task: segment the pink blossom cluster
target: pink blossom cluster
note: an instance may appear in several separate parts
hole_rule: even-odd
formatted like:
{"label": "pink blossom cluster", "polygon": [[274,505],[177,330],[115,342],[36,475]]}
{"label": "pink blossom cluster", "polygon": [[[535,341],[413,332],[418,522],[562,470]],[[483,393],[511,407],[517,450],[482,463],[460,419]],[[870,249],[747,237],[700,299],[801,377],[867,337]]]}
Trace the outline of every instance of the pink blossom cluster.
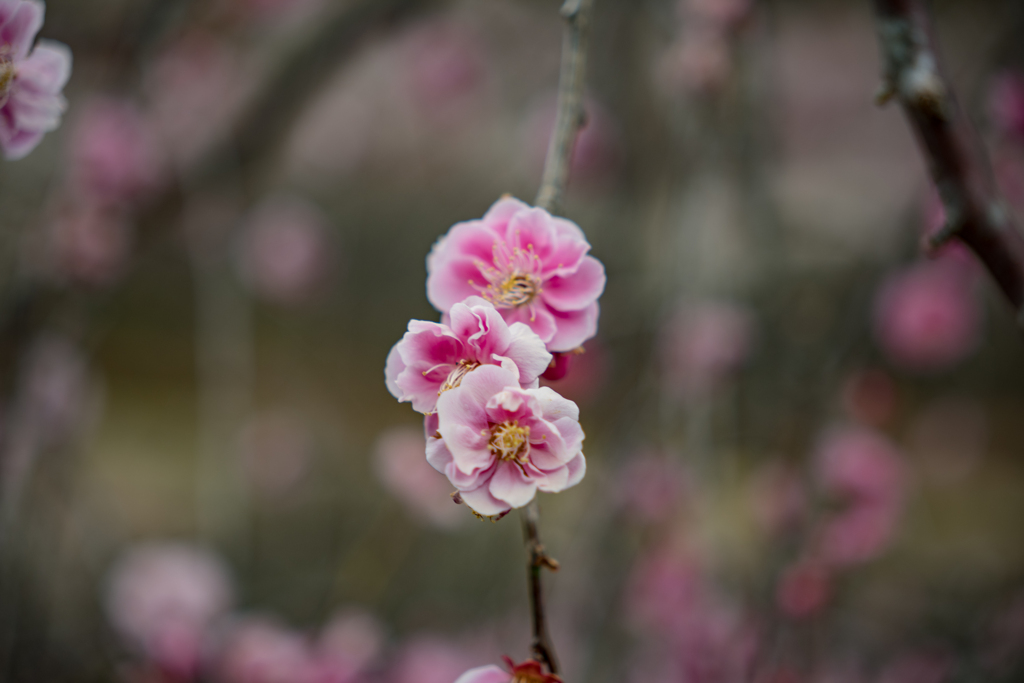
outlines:
{"label": "pink blossom cluster", "polygon": [[383,645],[383,630],[375,618],[363,612],[344,610],[335,614],[315,637],[299,632],[269,616],[233,613],[233,583],[225,564],[209,550],[183,542],[147,542],[129,549],[115,564],[110,574],[106,602],[107,614],[117,634],[140,663],[137,678],[142,680],[209,681],[216,683],[358,683],[376,663]]}
{"label": "pink blossom cluster", "polygon": [[678,40],[666,51],[659,66],[658,79],[665,90],[672,92],[681,90],[702,93],[712,93],[718,91],[726,84],[734,69],[734,57],[731,42],[736,33],[748,19],[753,9],[753,0],[678,0],[677,10],[683,30]]}
{"label": "pink blossom cluster", "polygon": [[828,501],[827,512],[819,516],[807,531],[807,541],[798,558],[783,571],[776,588],[776,601],[781,613],[795,619],[807,618],[819,613],[831,598],[836,574],[863,564],[881,555],[894,540],[902,514],[906,477],[902,456],[894,445],[880,433],[867,426],[837,427],[825,433],[816,449],[814,478],[819,491]]}
{"label": "pink blossom cluster", "polygon": [[394,396],[425,415],[426,458],[457,490],[456,501],[465,503],[480,516],[497,516],[530,503],[537,491],[558,492],[577,484],[586,473],[578,406],[547,387],[539,387],[538,379],[552,365],[552,353],[574,350],[597,333],[598,299],[606,285],[603,265],[588,254],[590,247],[578,225],[507,196],[495,203],[482,219],[455,224],[434,246],[428,258],[427,297],[442,314],[442,322],[410,321],[406,334],[389,352],[385,370],[386,386]]}

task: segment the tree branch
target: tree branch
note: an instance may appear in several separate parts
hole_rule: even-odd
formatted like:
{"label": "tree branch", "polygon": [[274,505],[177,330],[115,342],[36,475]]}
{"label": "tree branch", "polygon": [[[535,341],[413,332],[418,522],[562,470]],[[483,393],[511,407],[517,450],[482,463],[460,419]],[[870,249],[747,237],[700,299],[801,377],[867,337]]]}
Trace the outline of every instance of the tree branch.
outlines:
{"label": "tree branch", "polygon": [[946,224],[938,233],[925,238],[925,249],[931,251],[955,237],[971,248],[988,270],[1013,307],[1019,325],[1024,326],[1024,240],[996,190],[988,160],[967,117],[958,102],[942,67],[931,19],[924,0],[874,0],[884,67],[883,85],[877,97],[880,105],[894,98],[898,99],[915,133],[946,211]]}
{"label": "tree branch", "polygon": [[536,499],[522,510],[522,518],[524,538],[528,552],[528,576],[532,634],[531,650],[533,658],[545,664],[551,674],[558,674],[557,658],[548,632],[541,578],[542,569],[547,568],[553,571],[558,571],[559,563],[547,555],[540,540],[538,528],[539,513]]}
{"label": "tree branch", "polygon": [[566,23],[564,34],[556,119],[554,130],[547,153],[541,186],[535,201],[535,205],[554,213],[559,211],[569,178],[572,155],[578,133],[585,124],[585,114],[583,105],[588,38],[593,0],[566,0],[561,9],[561,14]]}

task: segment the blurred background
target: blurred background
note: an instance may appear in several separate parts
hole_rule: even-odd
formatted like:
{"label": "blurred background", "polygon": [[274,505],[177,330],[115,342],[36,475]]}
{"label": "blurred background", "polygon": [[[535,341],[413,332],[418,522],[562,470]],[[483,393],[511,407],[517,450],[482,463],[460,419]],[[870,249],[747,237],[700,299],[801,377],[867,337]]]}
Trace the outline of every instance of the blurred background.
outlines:
{"label": "blurred background", "polygon": [[[558,0],[49,0],[42,36],[69,44],[75,60],[64,124],[27,159],[0,166],[0,681],[178,683],[450,683],[469,668],[529,654],[525,559],[518,519],[484,522],[450,501],[448,481],[425,464],[420,416],[387,394],[383,360],[410,318],[437,320],[425,296],[425,254],[454,222],[480,217],[502,193],[533,200],[553,120],[561,35]],[[930,261],[917,246],[943,219],[902,114],[873,106],[880,64],[868,2],[831,0],[597,0],[587,94],[588,123],[578,139],[564,214],[580,225],[609,273],[599,332],[554,388],[580,404],[589,474],[577,488],[541,499],[543,540],[563,569],[547,578],[552,626],[566,681],[649,683],[930,683],[1021,680],[1024,675],[1024,352],[1011,314],[974,257],[955,244]],[[1014,211],[1024,210],[1024,7],[1013,0],[935,2],[947,64],[991,154],[998,182]]]}

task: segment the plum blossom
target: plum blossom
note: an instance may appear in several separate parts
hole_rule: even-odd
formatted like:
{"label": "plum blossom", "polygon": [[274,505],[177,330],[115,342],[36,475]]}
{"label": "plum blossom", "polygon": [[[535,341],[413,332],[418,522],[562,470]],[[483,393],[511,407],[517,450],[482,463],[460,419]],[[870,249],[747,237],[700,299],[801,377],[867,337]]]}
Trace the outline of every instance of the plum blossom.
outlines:
{"label": "plum blossom", "polygon": [[522,389],[514,372],[488,364],[466,375],[459,389],[443,393],[437,403],[436,434],[427,439],[427,460],[436,469],[445,474],[460,493],[461,499],[479,515],[493,516],[527,505],[538,491],[558,492],[575,485],[583,478],[586,467],[582,446],[584,435],[578,421],[579,414],[577,405],[548,388]]}
{"label": "plum blossom", "polygon": [[322,630],[314,646],[317,674],[316,683],[348,683],[355,680],[371,666],[380,654],[384,643],[384,631],[377,619],[370,614],[358,611],[346,610],[335,615]]}
{"label": "plum blossom", "polygon": [[403,645],[388,679],[393,683],[452,683],[469,667],[479,660],[475,650],[460,643],[429,635],[420,635],[412,638]]}
{"label": "plum blossom", "polygon": [[527,387],[535,386],[539,376],[546,370],[552,357],[545,349],[544,342],[525,323],[517,322],[509,326],[491,303],[478,297],[471,297],[452,306],[448,316],[449,324],[413,320],[409,323],[407,332],[389,353],[385,371],[387,388],[400,402],[410,401],[414,409],[425,414],[434,413],[440,394],[459,386],[467,374],[483,365],[499,365],[516,376],[515,384]]}
{"label": "plum blossom", "polygon": [[280,305],[297,305],[312,299],[318,293],[327,277],[330,264],[330,227],[327,219],[317,207],[297,197],[285,196],[273,196],[262,201],[248,217],[240,245],[240,269],[242,278],[251,289],[267,300]]}
{"label": "plum blossom", "polygon": [[83,205],[70,207],[56,215],[48,227],[48,240],[46,257],[57,278],[69,280],[78,285],[101,288],[113,284],[125,271],[132,249],[133,231],[127,216],[116,208],[105,207],[97,203],[88,202]]}
{"label": "plum blossom", "polygon": [[804,619],[818,614],[826,605],[832,593],[832,577],[827,567],[812,559],[802,559],[788,567],[781,576],[776,588],[776,602],[782,613],[793,619]]}
{"label": "plum blossom", "polygon": [[661,341],[661,357],[666,370],[665,375],[668,390],[679,397],[690,400],[703,397],[712,392],[737,372],[750,355],[754,341],[754,321],[749,311],[740,305],[725,301],[705,301],[699,303],[681,306],[665,327]]}
{"label": "plum blossom", "polygon": [[436,527],[448,529],[458,525],[466,517],[449,499],[450,487],[446,480],[431,468],[424,460],[424,434],[420,430],[400,427],[386,431],[378,437],[375,448],[375,468],[380,479],[395,497],[402,502],[416,519],[424,519]]}
{"label": "plum blossom", "polygon": [[227,683],[318,683],[319,670],[312,645],[307,637],[270,618],[258,616],[241,617],[231,626],[219,649],[216,667],[218,675],[216,679]]}
{"label": "plum blossom", "polygon": [[981,310],[975,293],[959,271],[942,262],[932,262],[915,265],[890,277],[883,285],[876,297],[874,327],[876,339],[887,356],[896,363],[911,370],[926,372],[942,370],[964,359],[974,351],[979,342],[981,330]]}
{"label": "plum blossom", "polygon": [[603,265],[588,253],[591,248],[577,224],[506,196],[494,204],[482,219],[455,224],[434,246],[428,258],[427,295],[433,306],[444,313],[469,296],[480,296],[493,304],[509,324],[519,322],[528,325],[547,345],[551,352],[572,350],[596,334],[599,311],[597,300],[603,292],[606,279]]}
{"label": "plum blossom", "polygon": [[45,7],[41,0],[0,0],[0,144],[7,159],[16,160],[26,156],[39,144],[45,133],[55,130],[59,125],[67,103],[61,93],[70,76],[72,60],[70,50],[62,44],[51,41],[40,41],[33,49],[33,42],[43,23]]}
{"label": "plum blossom", "polygon": [[129,101],[113,98],[98,98],[85,105],[74,126],[70,144],[72,181],[76,189],[102,203],[124,203],[140,199],[159,184],[162,173],[161,153],[156,135],[137,107]]}
{"label": "plum blossom", "polygon": [[846,428],[834,430],[825,437],[817,453],[818,481],[823,491],[842,502],[845,507],[824,522],[819,532],[818,551],[822,560],[834,566],[848,566],[862,563],[879,555],[892,540],[901,514],[905,473],[899,452],[885,437],[867,428]]}
{"label": "plum blossom", "polygon": [[458,678],[454,683],[561,683],[562,678],[553,674],[545,674],[540,663],[534,660],[529,660],[517,665],[509,657],[503,657],[508,668],[507,671],[495,665],[489,665],[475,668],[467,671]]}
{"label": "plum blossom", "polygon": [[189,676],[195,672],[201,660],[203,642],[215,621],[225,614],[231,603],[232,589],[227,571],[218,559],[201,548],[179,543],[149,543],[130,549],[115,565],[111,573],[106,608],[111,622],[121,636],[161,668],[178,675]]}

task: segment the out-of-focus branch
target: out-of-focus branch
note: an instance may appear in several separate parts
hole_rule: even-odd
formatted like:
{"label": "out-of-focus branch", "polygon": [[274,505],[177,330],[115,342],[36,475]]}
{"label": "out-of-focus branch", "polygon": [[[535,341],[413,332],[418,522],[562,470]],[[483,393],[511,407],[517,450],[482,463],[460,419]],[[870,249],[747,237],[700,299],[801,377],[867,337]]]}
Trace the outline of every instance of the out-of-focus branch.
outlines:
{"label": "out-of-focus branch", "polygon": [[531,650],[533,658],[545,664],[551,673],[557,675],[559,670],[553,645],[548,632],[541,578],[543,568],[557,571],[559,567],[558,562],[547,555],[539,537],[538,524],[539,516],[537,502],[533,501],[522,510],[523,533],[528,553],[528,577],[532,633]]}
{"label": "out-of-focus branch", "polygon": [[989,162],[943,71],[931,20],[924,0],[874,0],[884,65],[884,82],[877,99],[882,103],[894,98],[898,99],[915,133],[946,211],[946,223],[939,233],[926,237],[926,249],[933,250],[953,237],[959,239],[972,249],[989,271],[1014,308],[1018,324],[1024,326],[1024,240],[995,189]]}
{"label": "out-of-focus branch", "polygon": [[569,178],[572,155],[578,133],[585,123],[585,115],[583,103],[590,20],[593,0],[565,0],[560,12],[566,23],[564,37],[555,127],[547,153],[541,186],[535,201],[536,206],[555,212],[559,211]]}

